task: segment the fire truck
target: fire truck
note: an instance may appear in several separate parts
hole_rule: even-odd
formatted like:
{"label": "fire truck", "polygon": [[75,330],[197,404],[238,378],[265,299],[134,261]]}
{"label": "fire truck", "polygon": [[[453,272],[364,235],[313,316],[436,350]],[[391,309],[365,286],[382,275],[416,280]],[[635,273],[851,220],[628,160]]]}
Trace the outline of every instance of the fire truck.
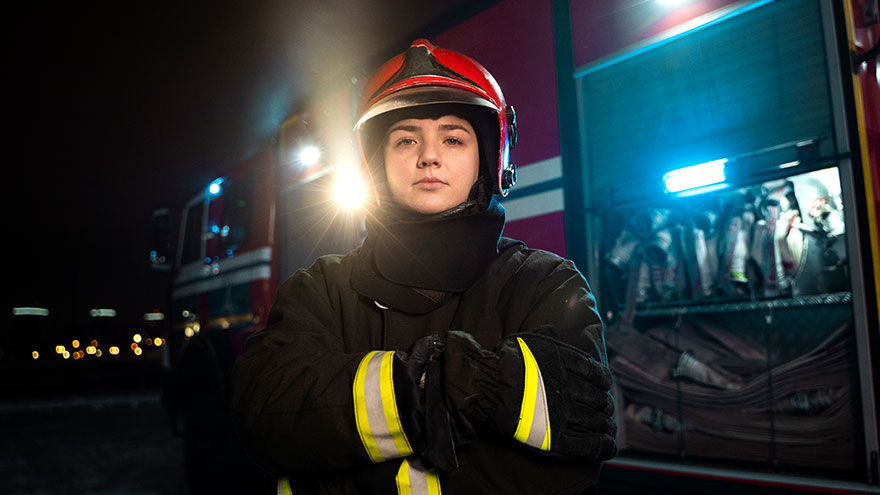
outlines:
{"label": "fire truck", "polygon": [[[880,162],[880,66],[877,61],[880,26],[877,0],[717,0],[620,2],[501,0],[458,22],[422,33],[436,44],[471,55],[492,72],[517,110],[520,140],[510,156],[518,166],[518,183],[502,201],[508,215],[504,234],[572,259],[592,283],[606,325],[609,360],[614,375],[620,455],[604,464],[600,493],[732,493],[746,489],[760,493],[879,493],[876,385],[878,366],[878,190]],[[264,325],[278,283],[322,254],[348,252],[364,239],[362,214],[334,199],[334,192],[358,182],[357,155],[350,141],[358,83],[353,79],[304,104],[280,126],[277,141],[195,194],[179,213],[161,210],[154,218],[158,251],[151,253],[155,268],[171,272],[169,363],[180,369],[189,349],[201,347],[211,369],[212,395],[189,400],[221,402],[232,361],[242,351],[246,337]],[[363,193],[355,187],[340,194],[349,200]]]}

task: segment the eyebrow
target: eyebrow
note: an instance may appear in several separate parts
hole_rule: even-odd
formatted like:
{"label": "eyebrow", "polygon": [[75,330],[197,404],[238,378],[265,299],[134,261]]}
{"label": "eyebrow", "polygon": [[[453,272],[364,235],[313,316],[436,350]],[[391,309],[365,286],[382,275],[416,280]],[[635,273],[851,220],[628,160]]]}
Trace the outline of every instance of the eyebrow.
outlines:
{"label": "eyebrow", "polygon": [[[390,127],[388,131],[388,135],[398,130],[408,132],[417,132],[422,130],[420,126],[413,125],[399,124],[395,124]],[[461,130],[469,134],[471,133],[465,126],[458,124],[443,124],[439,127],[444,131],[455,130]]]}

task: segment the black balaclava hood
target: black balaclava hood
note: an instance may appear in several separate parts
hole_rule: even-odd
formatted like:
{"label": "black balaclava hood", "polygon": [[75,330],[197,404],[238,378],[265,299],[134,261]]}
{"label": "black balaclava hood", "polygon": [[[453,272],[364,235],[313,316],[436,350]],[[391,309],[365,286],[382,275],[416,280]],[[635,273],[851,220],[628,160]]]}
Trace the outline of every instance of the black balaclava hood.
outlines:
{"label": "black balaclava hood", "polygon": [[[448,210],[436,214],[424,215],[397,205],[390,196],[385,185],[384,163],[381,157],[381,142],[375,143],[376,159],[372,160],[371,172],[381,203],[367,218],[367,236],[352,281],[354,288],[362,294],[407,312],[426,312],[440,304],[449,293],[462,292],[473,284],[498,255],[498,244],[505,222],[504,208],[492,197],[495,178],[494,163],[497,159],[497,150],[487,149],[484,143],[497,143],[497,120],[484,109],[467,105],[432,104],[393,112],[379,117],[382,121],[374,123],[372,139],[382,136],[392,123],[409,118],[439,118],[445,115],[454,115],[467,120],[474,127],[480,148],[480,173],[467,201]],[[493,119],[495,130],[492,135]]]}

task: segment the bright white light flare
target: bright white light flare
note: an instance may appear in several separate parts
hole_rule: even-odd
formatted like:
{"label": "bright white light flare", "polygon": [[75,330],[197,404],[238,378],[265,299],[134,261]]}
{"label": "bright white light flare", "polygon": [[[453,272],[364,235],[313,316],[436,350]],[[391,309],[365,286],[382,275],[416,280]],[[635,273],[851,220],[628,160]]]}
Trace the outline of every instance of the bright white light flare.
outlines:
{"label": "bright white light flare", "polygon": [[355,209],[361,207],[366,197],[367,191],[366,186],[360,174],[352,170],[346,170],[340,172],[336,177],[333,191],[336,202],[342,207],[348,210]]}
{"label": "bright white light flare", "polygon": [[300,163],[304,166],[309,166],[313,165],[319,161],[321,154],[320,150],[314,146],[307,146],[300,151],[298,156]]}

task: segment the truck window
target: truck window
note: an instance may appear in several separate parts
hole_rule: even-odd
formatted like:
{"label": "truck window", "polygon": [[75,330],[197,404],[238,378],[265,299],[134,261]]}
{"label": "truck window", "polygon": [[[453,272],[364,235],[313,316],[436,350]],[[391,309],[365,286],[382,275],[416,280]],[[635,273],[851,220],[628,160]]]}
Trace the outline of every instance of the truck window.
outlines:
{"label": "truck window", "polygon": [[237,250],[247,242],[250,232],[252,199],[254,190],[254,179],[251,174],[229,184],[225,191],[225,201],[221,234],[221,246],[224,251]]}
{"label": "truck window", "polygon": [[152,270],[167,271],[171,270],[171,263],[173,259],[173,225],[171,211],[167,208],[162,208],[154,211],[152,219],[152,234],[150,260],[150,266]]}
{"label": "truck window", "polygon": [[193,262],[200,261],[202,254],[201,245],[203,230],[202,222],[204,206],[203,203],[199,203],[186,210],[185,215],[185,228],[184,237],[182,243],[182,254],[181,265],[185,265]]}

